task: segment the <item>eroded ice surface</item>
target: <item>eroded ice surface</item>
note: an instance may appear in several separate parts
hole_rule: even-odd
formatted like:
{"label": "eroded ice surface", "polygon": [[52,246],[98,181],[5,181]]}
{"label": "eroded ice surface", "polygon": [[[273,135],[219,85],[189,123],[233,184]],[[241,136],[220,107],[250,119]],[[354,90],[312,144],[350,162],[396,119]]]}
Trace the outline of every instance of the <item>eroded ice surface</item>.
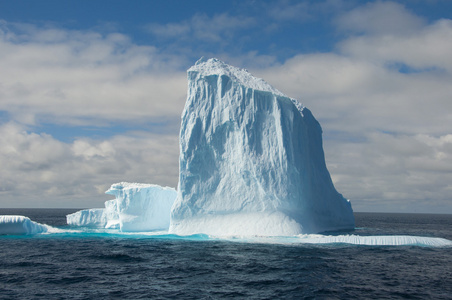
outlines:
{"label": "eroded ice surface", "polygon": [[170,211],[176,197],[176,193],[175,189],[167,187],[162,187],[158,185],[122,182],[113,185],[105,193],[116,196],[114,200],[105,201],[105,208],[99,209],[89,209],[76,212],[67,216],[67,224],[74,226],[113,228],[119,228],[122,232],[164,230],[168,229],[170,222]]}
{"label": "eroded ice surface", "polygon": [[170,232],[182,235],[202,233],[218,236],[239,235],[284,236],[354,228],[354,218],[350,202],[335,190],[324,160],[321,127],[309,110],[296,101],[286,96],[262,80],[254,77],[245,70],[230,66],[216,59],[201,60],[188,71],[188,94],[182,117],[180,136],[180,169],[178,193],[172,212]]}
{"label": "eroded ice surface", "polygon": [[0,215],[0,235],[15,235],[34,234],[46,232],[51,228],[48,225],[40,224],[36,222],[32,221],[27,217],[23,216],[5,215]]}

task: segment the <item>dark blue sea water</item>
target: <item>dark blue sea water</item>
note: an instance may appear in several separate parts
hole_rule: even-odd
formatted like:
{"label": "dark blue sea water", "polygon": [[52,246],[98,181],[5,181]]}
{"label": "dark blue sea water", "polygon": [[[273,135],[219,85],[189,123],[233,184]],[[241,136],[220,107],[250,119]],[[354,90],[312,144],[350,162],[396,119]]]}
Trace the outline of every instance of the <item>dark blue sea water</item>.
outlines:
{"label": "dark blue sea water", "polygon": [[[188,239],[178,239],[170,236],[112,235],[101,233],[78,234],[41,234],[30,236],[0,236],[0,299],[219,299],[228,298],[251,299],[452,299],[452,247],[388,246],[363,246],[340,244],[327,244],[319,245],[297,244],[290,245],[235,242],[192,238]],[[356,229],[354,234],[367,235],[410,235],[440,237],[452,240],[452,215],[396,214],[356,213]],[[25,215],[38,222],[65,229],[65,215],[76,210],[52,209],[36,209],[24,210],[0,209],[0,214],[12,214]]]}

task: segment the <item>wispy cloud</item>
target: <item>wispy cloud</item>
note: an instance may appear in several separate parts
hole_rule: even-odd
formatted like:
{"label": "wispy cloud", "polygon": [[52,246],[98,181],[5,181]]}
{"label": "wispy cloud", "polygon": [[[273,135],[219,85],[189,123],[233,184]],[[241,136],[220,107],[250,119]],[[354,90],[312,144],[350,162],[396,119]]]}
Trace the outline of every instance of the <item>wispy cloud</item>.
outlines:
{"label": "wispy cloud", "polygon": [[259,4],[263,6],[265,13],[265,17],[280,22],[290,22],[292,21],[302,23],[315,21],[323,18],[328,15],[335,15],[346,9],[352,4],[342,0],[311,1],[283,0],[278,0],[280,1],[262,2]]}
{"label": "wispy cloud", "polygon": [[267,6],[269,16],[274,19],[280,21],[299,21],[303,22],[312,18],[310,12],[312,5],[308,2],[302,2],[298,1],[296,2],[290,1],[284,0],[286,1],[278,1],[275,3],[266,3],[263,5]]}
{"label": "wispy cloud", "polygon": [[149,32],[158,37],[168,39],[215,42],[224,42],[231,39],[237,30],[245,29],[256,25],[254,18],[246,16],[231,16],[226,13],[221,14],[217,14],[211,17],[204,14],[196,14],[191,18],[178,23],[156,24],[150,24],[146,27]]}
{"label": "wispy cloud", "polygon": [[388,33],[392,35],[397,34],[404,34],[415,33],[419,30],[422,29],[426,22],[423,18],[411,13],[401,4],[393,2],[386,2],[378,1],[376,2],[370,2],[362,6],[355,8],[339,17],[336,21],[336,24],[340,30],[344,30],[351,33],[368,34],[384,34]]}

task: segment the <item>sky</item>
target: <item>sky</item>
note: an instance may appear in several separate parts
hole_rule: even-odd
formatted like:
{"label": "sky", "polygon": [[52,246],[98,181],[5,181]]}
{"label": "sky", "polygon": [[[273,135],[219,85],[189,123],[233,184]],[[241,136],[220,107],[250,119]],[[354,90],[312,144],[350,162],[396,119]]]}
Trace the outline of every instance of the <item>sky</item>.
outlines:
{"label": "sky", "polygon": [[186,70],[202,56],[219,58],[229,64],[246,69],[289,96],[297,99],[311,110],[322,126],[326,161],[336,189],[350,200],[355,211],[423,213],[452,213],[452,0],[363,1],[326,0],[322,1],[210,1],[159,1],[17,0],[0,2],[0,208],[84,208],[103,207],[103,202],[112,198],[104,193],[112,184],[122,181],[148,183],[176,187],[178,179],[178,137],[181,113],[185,102],[187,85]]}

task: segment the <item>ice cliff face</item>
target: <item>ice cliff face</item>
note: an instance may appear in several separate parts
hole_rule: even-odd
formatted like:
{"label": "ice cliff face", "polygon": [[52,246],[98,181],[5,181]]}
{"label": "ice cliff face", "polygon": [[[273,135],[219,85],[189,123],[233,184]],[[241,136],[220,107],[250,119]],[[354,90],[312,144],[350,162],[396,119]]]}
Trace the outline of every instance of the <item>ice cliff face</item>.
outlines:
{"label": "ice cliff face", "polygon": [[354,219],[351,204],[336,191],[326,167],[322,145],[322,129],[309,110],[293,99],[289,98],[262,80],[254,77],[245,70],[230,66],[216,59],[201,60],[188,71],[188,96],[182,116],[180,136],[180,173],[177,197],[172,210],[170,232],[178,234],[204,233],[218,236],[233,235],[291,235],[354,228]]}

